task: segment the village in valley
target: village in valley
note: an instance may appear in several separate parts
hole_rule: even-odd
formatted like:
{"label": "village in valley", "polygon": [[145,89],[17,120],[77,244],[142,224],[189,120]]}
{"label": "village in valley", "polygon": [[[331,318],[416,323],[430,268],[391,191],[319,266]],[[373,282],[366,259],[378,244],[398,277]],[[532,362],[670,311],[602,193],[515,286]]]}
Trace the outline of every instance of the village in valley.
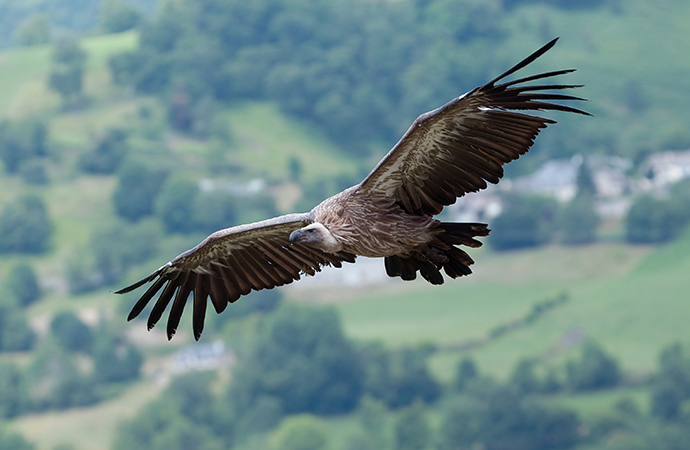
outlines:
{"label": "village in valley", "polygon": [[591,176],[595,191],[596,211],[603,220],[623,220],[636,195],[645,194],[660,197],[667,195],[671,186],[690,176],[690,150],[670,150],[650,154],[635,171],[633,161],[619,156],[588,156],[576,155],[568,159],[554,159],[546,161],[533,173],[513,179],[508,178],[501,181],[500,185],[490,186],[485,190],[468,195],[447,209],[455,221],[489,221],[502,213],[502,194],[509,192],[521,195],[538,195],[554,198],[560,203],[567,203],[578,194],[578,175],[584,164]]}

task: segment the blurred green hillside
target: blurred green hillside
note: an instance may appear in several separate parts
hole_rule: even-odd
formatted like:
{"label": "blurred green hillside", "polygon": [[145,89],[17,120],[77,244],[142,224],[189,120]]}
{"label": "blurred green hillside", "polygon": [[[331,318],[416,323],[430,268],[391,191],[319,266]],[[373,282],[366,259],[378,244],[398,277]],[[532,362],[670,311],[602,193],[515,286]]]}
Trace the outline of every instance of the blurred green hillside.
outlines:
{"label": "blurred green hillside", "polygon": [[[231,371],[221,368],[216,379],[193,387],[169,383],[175,352],[192,341],[188,313],[171,343],[158,328],[147,334],[143,321],[124,322],[135,295],[113,296],[109,292],[148,273],[216,229],[285,212],[308,210],[325,197],[361,180],[416,116],[488,80],[557,35],[560,43],[524,73],[574,67],[579,70],[562,81],[587,85],[579,90],[594,118],[559,115],[529,154],[507,168],[508,176],[528,172],[547,159],[582,154],[621,155],[639,162],[651,152],[690,147],[688,60],[690,5],[682,1],[590,1],[578,6],[546,1],[415,1],[320,4],[306,1],[207,2],[168,1],[136,30],[82,37],[75,44],[85,52],[82,93],[69,100],[48,87],[59,42],[0,51],[0,149],[4,163],[0,178],[0,230],[31,229],[39,220],[31,204],[44,204],[49,239],[38,249],[22,247],[21,236],[0,242],[0,397],[22,391],[16,403],[0,405],[0,421],[42,449],[64,448],[86,449],[127,448],[131,419],[146,424],[139,413],[160,421],[160,448],[172,438],[167,429],[192,430],[208,412],[157,416],[186,395],[209,396],[238,406],[244,400],[232,392]],[[282,310],[276,303],[333,308],[356,352],[389,358],[392,374],[407,370],[439,391],[417,403],[430,422],[427,448],[444,449],[442,429],[458,396],[497,394],[523,361],[530,360],[540,383],[551,373],[561,386],[523,400],[574,411],[590,434],[564,438],[561,448],[616,448],[615,436],[650,441],[660,426],[671,436],[688,421],[688,399],[683,395],[674,416],[653,409],[662,396],[660,353],[675,342],[690,344],[688,290],[690,234],[663,245],[632,246],[619,241],[623,223],[606,223],[606,239],[583,246],[550,245],[513,251],[472,250],[474,275],[439,286],[395,280],[375,286],[280,289],[238,301],[218,318],[211,311],[202,343],[222,339],[244,364],[267,327]],[[252,435],[237,411],[215,415],[235,426],[232,439],[204,428],[208,442],[234,442],[238,449],[280,447],[292,428],[326,429],[331,450],[367,449],[355,444],[367,406],[313,419],[288,414],[261,398],[251,416],[266,427]],[[592,341],[618,362],[621,375],[614,385],[577,389],[568,368]],[[384,416],[378,449],[396,449],[394,423],[419,411],[365,384],[363,392],[385,406],[370,406]],[[459,363],[469,357],[489,381],[469,393],[458,388]],[[65,311],[77,314],[70,331],[91,329],[88,350],[72,343],[54,322]],[[26,267],[37,277],[42,295],[22,300]],[[639,414],[635,420],[620,412],[629,403]],[[102,361],[137,370],[123,375]],[[640,432],[636,419],[652,425]],[[366,347],[376,340],[384,350]]]}

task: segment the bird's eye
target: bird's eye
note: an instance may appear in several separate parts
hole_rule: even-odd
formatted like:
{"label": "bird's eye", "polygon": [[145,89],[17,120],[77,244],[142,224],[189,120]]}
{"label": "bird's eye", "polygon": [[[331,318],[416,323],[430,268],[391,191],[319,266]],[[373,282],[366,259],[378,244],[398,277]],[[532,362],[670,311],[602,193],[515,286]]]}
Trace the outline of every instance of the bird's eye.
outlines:
{"label": "bird's eye", "polygon": [[310,233],[314,231],[316,229],[307,229],[306,231],[310,232]]}

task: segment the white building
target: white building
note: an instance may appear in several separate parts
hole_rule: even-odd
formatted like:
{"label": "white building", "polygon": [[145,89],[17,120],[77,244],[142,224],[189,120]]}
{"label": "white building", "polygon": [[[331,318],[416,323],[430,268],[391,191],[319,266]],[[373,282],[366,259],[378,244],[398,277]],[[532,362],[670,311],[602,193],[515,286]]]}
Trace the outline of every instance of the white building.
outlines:
{"label": "white building", "polygon": [[641,171],[645,176],[642,186],[642,190],[647,190],[666,191],[672,185],[686,178],[690,177],[690,150],[685,150],[681,151],[666,151],[650,155],[641,166]]}

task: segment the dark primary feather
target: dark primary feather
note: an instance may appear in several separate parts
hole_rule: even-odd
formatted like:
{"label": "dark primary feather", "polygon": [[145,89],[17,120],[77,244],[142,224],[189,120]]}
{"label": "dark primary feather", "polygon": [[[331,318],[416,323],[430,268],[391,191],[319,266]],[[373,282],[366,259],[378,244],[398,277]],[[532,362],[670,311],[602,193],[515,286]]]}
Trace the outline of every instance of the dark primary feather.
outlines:
{"label": "dark primary feather", "polygon": [[576,88],[581,86],[550,84],[525,86],[524,83],[567,74],[574,70],[561,70],[542,73],[499,84],[501,80],[523,68],[548,51],[556,43],[554,39],[500,76],[439,108],[419,116],[401,139],[359,186],[362,195],[375,196],[391,196],[407,213],[432,216],[440,213],[444,206],[454,203],[457,197],[486,188],[487,182],[496,183],[503,175],[503,165],[517,158],[528,151],[541,129],[555,122],[550,119],[517,112],[522,110],[537,111],[554,110],[589,115],[588,113],[570,106],[554,102],[579,101],[585,99],[556,92],[544,92]]}
{"label": "dark primary feather", "polygon": [[331,254],[299,244],[290,244],[288,240],[289,233],[310,223],[307,214],[291,214],[260,222],[231,228],[214,233],[196,247],[180,255],[147,277],[116,292],[119,294],[129,292],[149,282],[154,281],[136,303],[128,316],[128,321],[137,317],[151,301],[158,295],[148,319],[148,329],[153,328],[161,318],[165,310],[172,301],[167,324],[167,336],[171,339],[177,329],[189,295],[193,295],[193,327],[195,338],[199,338],[203,330],[208,297],[219,314],[228,304],[253,290],[270,289],[299,279],[302,273],[315,274],[325,265],[340,267],[342,261],[354,262],[355,256],[347,253]]}

